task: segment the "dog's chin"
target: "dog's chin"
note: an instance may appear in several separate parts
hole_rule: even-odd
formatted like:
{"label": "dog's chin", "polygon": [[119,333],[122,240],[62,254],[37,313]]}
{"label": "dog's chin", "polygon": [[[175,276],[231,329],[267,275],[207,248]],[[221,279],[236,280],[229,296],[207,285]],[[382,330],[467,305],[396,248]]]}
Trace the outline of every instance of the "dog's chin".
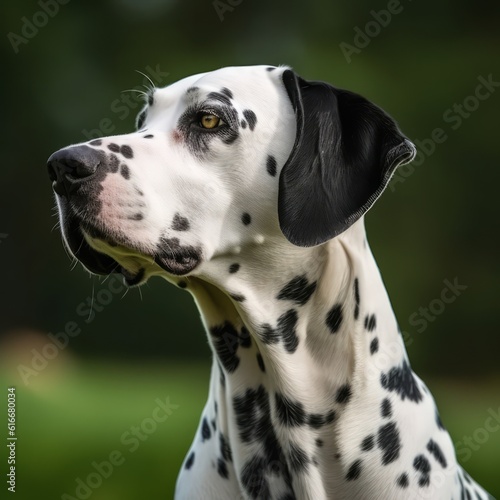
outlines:
{"label": "dog's chin", "polygon": [[201,252],[199,248],[188,246],[182,246],[177,238],[162,239],[162,249],[152,252],[143,250],[129,241],[122,241],[120,237],[108,235],[101,230],[87,224],[80,224],[75,221],[71,221],[64,228],[65,240],[70,251],[91,273],[99,275],[108,275],[116,272],[123,276],[125,284],[130,287],[140,285],[146,282],[149,276],[164,272],[176,276],[185,276],[195,269],[201,262]]}

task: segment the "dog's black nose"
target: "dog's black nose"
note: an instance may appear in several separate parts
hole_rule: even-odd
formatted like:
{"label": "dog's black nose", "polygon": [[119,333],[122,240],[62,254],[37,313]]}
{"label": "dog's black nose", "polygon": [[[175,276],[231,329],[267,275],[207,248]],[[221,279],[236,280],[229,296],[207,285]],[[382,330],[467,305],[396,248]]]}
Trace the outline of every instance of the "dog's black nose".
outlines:
{"label": "dog's black nose", "polygon": [[103,161],[103,153],[85,145],[80,145],[62,149],[52,154],[48,160],[47,165],[49,176],[53,184],[53,188],[56,193],[62,196],[68,196],[85,180],[94,174]]}

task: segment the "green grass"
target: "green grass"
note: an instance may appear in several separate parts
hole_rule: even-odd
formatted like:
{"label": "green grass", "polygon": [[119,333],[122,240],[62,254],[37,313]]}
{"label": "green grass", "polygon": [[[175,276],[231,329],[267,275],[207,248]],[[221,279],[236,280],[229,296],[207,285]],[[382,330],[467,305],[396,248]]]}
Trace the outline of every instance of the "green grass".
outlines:
{"label": "green grass", "polygon": [[[208,390],[209,365],[171,364],[161,368],[153,367],[83,363],[75,367],[61,366],[54,370],[43,372],[26,387],[13,372],[2,376],[2,387],[17,385],[17,499],[60,499],[64,492],[76,498],[77,477],[85,480],[93,471],[92,462],[109,461],[109,454],[116,450],[124,459],[88,498],[92,500],[167,499],[172,497],[177,473],[195,432]],[[499,411],[498,384],[490,382],[488,384],[468,385],[440,382],[428,384],[440,403],[441,415],[456,442],[485,424],[489,408]],[[465,465],[468,471],[496,495],[500,495],[497,478],[500,443],[500,431],[489,435],[476,452],[472,451]],[[164,422],[159,422],[153,430],[153,414],[162,417],[165,413],[154,413],[157,397],[164,401],[168,396],[171,404],[179,405]],[[142,424],[150,434],[144,434],[145,440],[133,443],[136,448],[133,452],[131,442],[123,441],[123,434]],[[5,399],[3,395],[0,407],[3,413]]]}

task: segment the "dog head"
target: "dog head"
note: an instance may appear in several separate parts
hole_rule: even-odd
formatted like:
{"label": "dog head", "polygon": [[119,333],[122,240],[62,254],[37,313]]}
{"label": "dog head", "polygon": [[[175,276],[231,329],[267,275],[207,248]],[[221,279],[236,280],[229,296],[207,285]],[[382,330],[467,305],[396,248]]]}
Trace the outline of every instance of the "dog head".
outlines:
{"label": "dog head", "polygon": [[102,138],[60,149],[49,158],[48,167],[56,197],[65,244],[89,271],[98,274],[121,272],[129,285],[141,283],[152,275],[181,276],[202,273],[205,264],[219,257],[269,238],[280,239],[287,245],[314,246],[326,242],[344,231],[367,211],[384,189],[397,166],[411,160],[415,152],[413,145],[401,134],[394,121],[379,108],[359,95],[319,82],[306,82],[288,68],[255,66],[226,68],[185,78],[165,88],[152,90],[138,118],[137,131],[126,135]]}

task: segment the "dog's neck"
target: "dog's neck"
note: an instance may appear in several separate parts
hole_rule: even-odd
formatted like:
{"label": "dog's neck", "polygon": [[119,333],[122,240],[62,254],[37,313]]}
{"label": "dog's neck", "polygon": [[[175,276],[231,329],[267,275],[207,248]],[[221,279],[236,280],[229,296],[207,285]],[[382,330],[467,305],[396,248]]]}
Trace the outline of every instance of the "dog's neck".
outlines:
{"label": "dog's neck", "polygon": [[[370,391],[371,384],[380,384],[381,372],[386,372],[406,357],[403,344],[385,288],[365,237],[364,223],[362,219],[342,235],[321,246],[310,248],[299,248],[268,241],[262,246],[256,245],[240,255],[219,257],[213,264],[213,273],[205,280],[189,279],[188,288],[194,296],[203,318],[214,357],[210,386],[210,398],[203,414],[210,420],[215,420],[221,431],[231,440],[240,439],[242,430],[235,407],[237,398],[251,397],[253,406],[260,387],[269,396],[266,400],[274,421],[279,421],[276,397],[283,397],[295,407],[300,406],[302,414],[297,417],[313,443],[324,440],[325,446],[319,452],[332,456],[341,451],[341,444],[336,441],[335,425],[339,424],[353,387],[357,397],[363,397],[359,391]],[[230,265],[240,262],[238,272],[228,273]],[[285,440],[292,435],[284,433],[280,439]],[[220,281],[221,274],[226,276],[225,282]],[[372,356],[380,349],[382,355]],[[308,442],[307,435],[300,442]]]}
{"label": "dog's neck", "polygon": [[[256,368],[251,380],[291,387],[298,392],[303,385],[309,399],[311,384],[326,391],[350,381],[354,375],[355,364],[370,358],[370,352],[358,342],[370,335],[381,344],[394,346],[387,351],[388,366],[401,359],[402,344],[390,302],[376,264],[366,239],[364,222],[362,218],[343,234],[323,245],[312,248],[301,248],[284,245],[281,238],[276,241],[266,241],[266,245],[257,244],[237,255],[219,257],[205,280],[191,279],[188,286],[201,312],[216,362],[218,358],[217,351],[221,349],[228,358],[234,355],[242,365],[254,363],[256,350],[262,356],[267,374]],[[236,388],[248,384],[248,371],[244,368],[244,380],[240,377],[237,370],[228,374],[228,388],[234,379]],[[297,338],[281,337],[279,332],[286,328],[295,330]],[[228,268],[241,261],[237,272],[227,273]],[[244,337],[249,335],[253,348],[241,347],[247,345]],[[275,335],[278,342],[265,342],[268,335]],[[231,327],[239,334],[239,345]],[[216,338],[219,331],[223,341]],[[287,292],[286,285],[292,283]],[[376,340],[372,348],[377,349]]]}

